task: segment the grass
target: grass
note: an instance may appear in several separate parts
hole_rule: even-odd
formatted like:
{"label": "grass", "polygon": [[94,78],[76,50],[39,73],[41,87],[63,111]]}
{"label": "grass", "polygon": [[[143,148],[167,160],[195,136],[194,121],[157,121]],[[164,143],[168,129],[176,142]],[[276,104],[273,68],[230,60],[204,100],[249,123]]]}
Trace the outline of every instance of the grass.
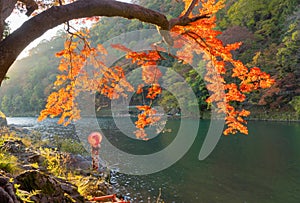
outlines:
{"label": "grass", "polygon": [[21,199],[23,203],[34,203],[34,201],[30,200],[31,197],[37,195],[41,193],[41,190],[36,190],[29,192],[22,190],[19,189],[20,185],[16,184],[14,184],[14,187],[16,191],[16,195]]}
{"label": "grass", "polygon": [[67,170],[66,165],[67,157],[63,157],[57,150],[48,148],[44,148],[40,147],[39,151],[41,155],[45,158],[45,160],[42,165],[46,167],[48,171],[49,172],[58,177],[62,178],[66,178],[67,174]]}
{"label": "grass", "polygon": [[88,153],[81,143],[73,139],[67,138],[64,139],[57,135],[55,135],[53,144],[57,147],[59,151],[64,152],[70,153],[73,154],[88,155]]}
{"label": "grass", "polygon": [[1,129],[0,130],[0,169],[8,173],[10,173],[14,174],[20,170],[20,169],[18,166],[18,158],[8,153],[3,147],[6,141],[17,140],[21,140],[16,138],[14,133],[10,133],[7,128],[3,128]]}
{"label": "grass", "polygon": [[18,166],[18,160],[16,156],[11,155],[4,151],[0,151],[0,169],[8,173],[10,173],[14,174],[21,170],[20,169]]}
{"label": "grass", "polygon": [[[68,170],[67,165],[70,159],[70,154],[61,151],[66,151],[72,153],[79,153],[83,154],[87,153],[83,147],[79,142],[69,139],[64,139],[60,140],[60,146],[61,150],[54,149],[42,147],[38,147],[39,144],[45,144],[38,138],[41,136],[34,136],[34,134],[26,136],[26,138],[20,138],[17,133],[8,129],[0,129],[0,169],[6,172],[14,175],[23,171],[20,166],[21,164],[18,159],[18,157],[11,154],[7,151],[3,147],[7,141],[21,141],[26,143],[26,147],[35,151],[38,151],[40,155],[44,158],[42,163],[31,163],[30,165],[34,168],[38,170],[42,165],[47,171],[47,172],[58,178],[63,179],[71,183],[76,186],[79,193],[84,197],[88,199],[94,195],[104,195],[104,193],[102,194],[98,187],[104,180],[100,178],[89,176],[80,175],[77,171]],[[33,196],[37,195],[41,191],[33,191],[29,193],[25,191],[19,190],[19,185],[14,185],[16,192],[17,196],[22,199],[23,202],[34,202],[29,199]]]}
{"label": "grass", "polygon": [[[66,162],[67,163],[69,158],[68,154],[63,154],[54,149],[44,148],[40,148],[39,150],[41,154],[45,159],[44,163],[42,164],[48,169],[46,170],[55,176],[64,179],[78,187],[78,192],[83,196],[89,199],[95,192],[99,191],[98,186],[98,184],[104,181],[104,180],[97,178],[89,176],[87,177],[80,175],[76,174],[76,172],[68,170],[66,166]],[[101,193],[101,195],[105,195],[103,194]]]}

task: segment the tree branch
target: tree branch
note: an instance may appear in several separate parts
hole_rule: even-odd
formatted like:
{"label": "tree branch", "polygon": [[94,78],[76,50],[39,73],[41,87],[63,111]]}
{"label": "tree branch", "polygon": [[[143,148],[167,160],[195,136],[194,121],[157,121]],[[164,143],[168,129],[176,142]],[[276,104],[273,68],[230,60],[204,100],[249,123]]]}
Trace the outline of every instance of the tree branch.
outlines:
{"label": "tree branch", "polygon": [[189,6],[189,7],[186,12],[183,16],[186,17],[188,17],[194,8],[197,4],[199,0],[193,0]]}
{"label": "tree branch", "polygon": [[2,40],[5,24],[4,22],[7,17],[11,14],[14,8],[15,3],[16,5],[17,0],[1,0],[0,3],[0,41]]}
{"label": "tree branch", "polygon": [[25,4],[26,5],[26,9],[27,9],[26,15],[29,16],[36,10],[38,9],[38,7],[37,3],[33,0],[17,0]]}
{"label": "tree branch", "polygon": [[96,16],[104,16],[111,17],[118,16],[130,19],[138,19],[141,21],[157,25],[162,29],[167,30],[170,28],[167,18],[161,13],[137,5],[109,0],[79,0],[73,3],[61,6],[55,6],[41,13],[27,21],[18,29],[2,41],[0,43],[0,85],[8,70],[17,57],[25,47],[34,40],[39,37],[48,30],[70,20],[80,18]]}
{"label": "tree branch", "polygon": [[203,14],[205,15],[196,16],[192,18],[186,17],[185,16],[177,18],[171,19],[169,22],[170,29],[177,25],[181,26],[185,26],[188,25],[193,22],[197,21],[201,19],[208,18],[212,17],[211,16],[210,14]]}

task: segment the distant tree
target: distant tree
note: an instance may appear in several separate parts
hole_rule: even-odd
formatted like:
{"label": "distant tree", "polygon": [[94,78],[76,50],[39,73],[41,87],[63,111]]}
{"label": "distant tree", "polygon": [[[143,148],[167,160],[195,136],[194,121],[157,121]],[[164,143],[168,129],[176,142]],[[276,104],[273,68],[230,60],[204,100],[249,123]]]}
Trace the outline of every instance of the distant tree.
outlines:
{"label": "distant tree", "polygon": [[[62,72],[54,83],[57,89],[49,95],[45,110],[41,111],[40,120],[50,116],[60,116],[59,122],[67,124],[80,117],[80,111],[74,99],[76,95],[75,88],[75,80],[81,81],[82,91],[97,91],[111,99],[115,99],[121,96],[126,96],[124,91],[135,91],[140,94],[145,90],[142,86],[147,87],[146,96],[151,102],[137,107],[141,112],[138,116],[136,136],[146,140],[144,128],[158,121],[159,117],[152,117],[157,112],[152,107],[153,101],[163,91],[158,82],[162,75],[158,68],[159,63],[165,59],[158,49],[139,52],[135,52],[120,44],[114,45],[113,48],[124,51],[128,60],[142,67],[143,84],[136,90],[125,80],[123,68],[119,66],[107,67],[97,59],[98,54],[107,52],[100,44],[94,48],[89,41],[88,32],[72,29],[68,21],[73,19],[89,17],[89,20],[99,21],[99,16],[113,17],[118,16],[130,19],[136,19],[142,22],[155,25],[163,40],[169,47],[174,46],[183,48],[173,57],[184,63],[191,63],[195,53],[201,54],[208,62],[206,66],[206,73],[204,79],[208,83],[207,88],[212,94],[206,101],[213,104],[222,112],[226,114],[227,129],[223,132],[226,134],[239,132],[248,133],[244,118],[251,113],[242,109],[236,109],[233,103],[245,101],[247,93],[262,88],[269,88],[274,82],[269,75],[263,72],[257,67],[249,69],[240,61],[233,58],[231,51],[238,49],[242,43],[236,43],[224,45],[217,35],[222,33],[216,30],[216,14],[224,5],[224,1],[208,0],[201,1],[197,0],[183,0],[184,7],[181,12],[176,11],[179,16],[169,19],[162,13],[155,10],[164,10],[163,6],[156,8],[156,4],[152,5],[154,10],[133,4],[109,0],[65,0],[43,1],[23,0],[29,16],[35,8],[41,8],[18,29],[4,38],[0,43],[0,82],[4,79],[8,70],[19,54],[28,44],[51,28],[66,22],[69,36],[65,43],[65,48],[55,54],[61,59],[58,69]],[[0,27],[0,33],[4,32],[3,22],[12,11],[17,1],[3,0],[0,5],[0,19],[2,23]],[[89,64],[95,68],[93,76],[89,77],[87,73],[83,72],[83,67]],[[182,36],[187,41],[179,42],[169,32]],[[235,79],[234,82],[224,80],[225,73]],[[22,5],[17,2],[17,9],[23,9]],[[231,70],[227,71],[227,64],[231,64]],[[38,102],[32,98],[31,102]],[[196,45],[190,45],[192,41]],[[119,83],[118,88],[115,86]]]}

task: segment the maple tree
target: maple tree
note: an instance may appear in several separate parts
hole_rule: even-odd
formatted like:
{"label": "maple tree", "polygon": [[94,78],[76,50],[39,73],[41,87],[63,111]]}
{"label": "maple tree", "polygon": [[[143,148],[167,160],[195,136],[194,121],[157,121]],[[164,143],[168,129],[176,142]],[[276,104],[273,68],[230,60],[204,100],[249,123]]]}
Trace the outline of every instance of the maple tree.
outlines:
{"label": "maple tree", "polygon": [[[118,2],[100,1],[91,0],[87,1],[80,0],[73,2],[57,1],[58,5],[51,10],[57,15],[55,20],[51,19],[51,26],[79,17],[108,16],[120,16],[128,18],[136,18],[144,22],[155,24],[165,43],[170,47],[181,48],[175,56],[169,55],[185,63],[192,63],[194,53],[200,54],[207,62],[205,80],[211,96],[206,101],[217,107],[218,111],[225,114],[227,127],[224,131],[225,135],[239,132],[248,134],[245,117],[249,115],[249,111],[242,109],[236,109],[233,103],[245,101],[247,93],[258,89],[270,87],[275,81],[267,74],[256,67],[248,69],[241,61],[234,59],[231,52],[239,48],[242,43],[229,44],[225,46],[218,37],[222,33],[216,30],[216,14],[224,5],[224,1],[206,0],[184,0],[185,6],[180,16],[169,20],[161,13],[136,5]],[[124,51],[128,60],[142,67],[142,76],[143,82],[135,90],[126,79],[123,68],[119,66],[107,67],[101,57],[106,51],[101,44],[94,48],[89,41],[88,30],[71,30],[68,24],[69,37],[66,41],[64,49],[56,54],[61,60],[58,68],[61,72],[54,84],[58,89],[48,97],[47,105],[40,115],[40,120],[50,117],[60,116],[59,123],[69,124],[73,120],[80,119],[80,110],[75,99],[81,91],[99,92],[111,99],[127,96],[126,92],[135,92],[139,94],[146,92],[146,97],[151,101],[147,104],[143,104],[136,107],[141,111],[135,123],[137,128],[135,133],[138,138],[147,139],[145,128],[159,121],[159,117],[155,116],[156,111],[152,106],[153,101],[161,94],[162,88],[157,81],[163,76],[158,67],[159,62],[166,59],[159,53],[164,49],[157,48],[153,50],[135,52],[120,44],[111,45],[114,48]],[[0,56],[1,74],[1,80],[15,58],[6,55]],[[225,74],[229,74],[239,82],[228,83],[225,78]],[[72,9],[72,15],[64,16],[59,9]],[[10,39],[9,35],[0,45],[0,54]],[[48,10],[36,15],[33,19],[45,14]],[[27,42],[23,42],[19,49],[24,48]],[[185,41],[178,40],[177,35]],[[46,25],[42,30],[50,28]],[[96,21],[100,18],[90,18]],[[58,20],[59,15],[64,18]],[[93,68],[86,69],[87,65]],[[106,11],[100,9],[105,7]],[[91,9],[93,5],[96,9]],[[89,8],[90,12],[86,12]]]}

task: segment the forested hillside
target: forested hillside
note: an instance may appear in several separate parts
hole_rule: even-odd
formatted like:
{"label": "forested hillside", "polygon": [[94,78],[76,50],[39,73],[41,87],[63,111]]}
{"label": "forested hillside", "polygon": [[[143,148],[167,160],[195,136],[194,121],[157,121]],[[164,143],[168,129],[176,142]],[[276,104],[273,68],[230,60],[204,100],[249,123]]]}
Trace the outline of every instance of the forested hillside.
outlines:
{"label": "forested hillside", "polygon": [[[253,0],[249,1],[245,0],[227,0],[226,6],[222,11],[218,13],[218,26],[224,32],[220,37],[225,44],[237,41],[243,41],[242,47],[234,53],[236,58],[240,59],[245,63],[252,66],[257,66],[271,74],[276,79],[276,83],[273,87],[262,92],[256,92],[251,94],[248,100],[244,105],[250,108],[259,107],[265,111],[271,109],[282,110],[290,112],[297,111],[300,115],[300,2],[297,0]],[[49,41],[45,41],[31,51],[29,57],[23,59],[16,62],[8,75],[10,79],[4,82],[0,90],[0,109],[8,115],[37,115],[44,106],[47,97],[53,88],[52,84],[56,77],[57,67],[59,60],[54,57],[55,53],[63,48],[64,38],[64,34],[62,34]],[[138,21],[131,21],[120,18],[102,18],[99,23],[92,28],[90,33],[92,41],[96,44],[107,40],[122,33],[133,30],[152,28],[151,26],[142,23]],[[205,87],[202,77],[200,76],[188,66],[169,61],[168,65],[185,77],[199,99],[200,106],[202,110],[206,109],[205,100],[208,94]],[[169,14],[166,16],[173,17],[178,16],[183,5],[175,0],[168,0],[164,1],[158,0],[151,1],[145,0],[136,0],[135,2],[155,10],[161,11]],[[160,103],[165,106],[175,109],[177,104],[168,92],[163,92]],[[179,88],[181,84],[174,84],[174,87]]]}
{"label": "forested hillside", "polygon": [[53,83],[56,79],[57,69],[58,59],[54,57],[55,52],[56,52],[63,48],[64,40],[62,37],[57,37],[49,41],[43,41],[36,47],[30,51],[29,56],[15,62],[8,75],[9,79],[3,82],[3,84],[0,89],[0,109],[8,115],[20,116],[33,115],[37,115],[40,110],[44,108],[46,99],[53,87]]}
{"label": "forested hillside", "polygon": [[228,6],[224,9],[220,15],[219,27],[224,31],[222,38],[225,43],[240,40],[244,41],[244,46],[238,51],[237,55],[242,61],[251,65],[260,67],[272,75],[276,80],[276,84],[271,88],[265,91],[261,94],[253,95],[249,101],[252,104],[256,104],[263,105],[268,108],[275,109],[286,107],[288,104],[292,104],[299,114],[300,76],[300,4],[298,0],[292,0],[288,1],[280,0],[254,0],[250,1],[244,0],[228,1]]}

